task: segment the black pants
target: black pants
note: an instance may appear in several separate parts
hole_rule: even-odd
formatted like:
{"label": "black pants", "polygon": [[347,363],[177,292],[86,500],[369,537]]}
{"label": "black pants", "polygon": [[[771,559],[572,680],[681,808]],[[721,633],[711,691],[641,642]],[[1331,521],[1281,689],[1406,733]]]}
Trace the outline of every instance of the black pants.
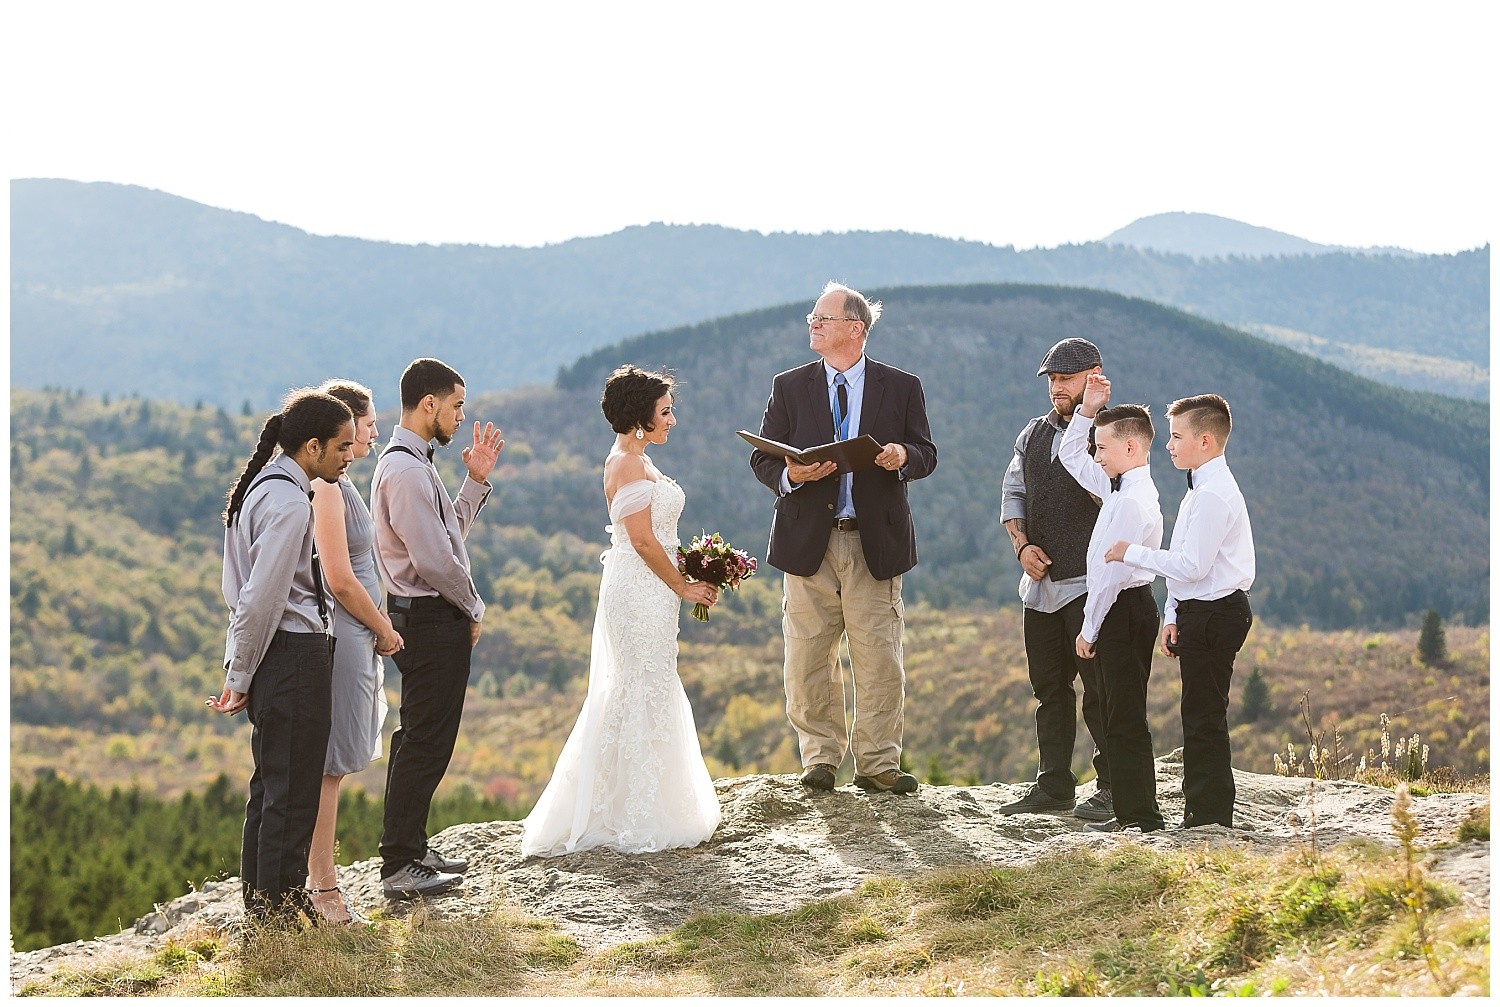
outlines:
{"label": "black pants", "polygon": [[1234,659],[1246,639],[1253,620],[1248,597],[1242,590],[1215,601],[1181,601],[1178,607],[1178,652],[1182,685],[1181,714],[1184,739],[1184,825],[1232,824],[1235,788],[1231,767],[1227,714]]}
{"label": "black pants", "polygon": [[1149,586],[1140,586],[1122,591],[1103,620],[1095,648],[1100,686],[1104,695],[1106,740],[1115,817],[1122,826],[1137,825],[1147,832],[1166,827],[1156,799],[1154,755],[1147,713],[1147,690],[1158,627],[1158,613]]}
{"label": "black pants", "polygon": [[305,891],[309,851],[318,812],[321,783],[331,723],[331,644],[328,635],[277,631],[251,682],[247,712],[253,726],[251,744],[254,763],[242,842],[241,876],[247,916],[259,920],[312,908]]}
{"label": "black pants", "polygon": [[1092,760],[1100,789],[1111,789],[1111,775],[1104,747],[1104,710],[1095,661],[1077,658],[1076,639],[1082,628],[1085,598],[1081,596],[1052,614],[1027,609],[1023,610],[1023,631],[1030,682],[1037,700],[1036,721],[1039,755],[1037,785],[1047,795],[1061,799],[1072,798],[1077,781],[1071,769],[1076,730],[1076,701],[1073,682],[1076,677],[1083,681],[1083,717],[1096,749]]}
{"label": "black pants", "polygon": [[429,599],[432,603],[406,614],[392,608],[392,618],[406,646],[393,657],[402,679],[398,729],[391,738],[380,849],[383,876],[389,876],[411,861],[420,859],[427,853],[427,822],[432,798],[450,762],[459,728],[469,675],[472,650],[471,623],[463,613],[439,599]]}

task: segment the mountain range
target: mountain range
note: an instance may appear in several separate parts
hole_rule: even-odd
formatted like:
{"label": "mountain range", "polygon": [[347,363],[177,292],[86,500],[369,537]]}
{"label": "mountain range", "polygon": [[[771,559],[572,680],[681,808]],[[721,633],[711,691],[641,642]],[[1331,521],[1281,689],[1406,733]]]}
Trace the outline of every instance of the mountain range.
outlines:
{"label": "mountain range", "polygon": [[1340,252],[1408,256],[1418,254],[1408,250],[1392,247],[1359,248],[1321,244],[1290,234],[1207,213],[1167,212],[1141,218],[1105,236],[1101,242],[1199,258],[1242,256],[1250,257],[1316,255]]}
{"label": "mountain range", "polygon": [[863,288],[1004,281],[1083,286],[1148,298],[1254,332],[1383,381],[1470,398],[1488,398],[1488,248],[1437,256],[1327,254],[1199,259],[1102,242],[1026,251],[901,232],[765,235],[714,226],[647,225],[537,248],[395,244],[307,234],[299,229],[134,186],[30,178],[12,181],[11,384],[224,405],[269,408],[286,388],[333,369],[388,387],[411,357],[436,354],[456,365],[476,391],[546,383],[578,356],[628,337],[796,300],[809,303],[830,276]]}

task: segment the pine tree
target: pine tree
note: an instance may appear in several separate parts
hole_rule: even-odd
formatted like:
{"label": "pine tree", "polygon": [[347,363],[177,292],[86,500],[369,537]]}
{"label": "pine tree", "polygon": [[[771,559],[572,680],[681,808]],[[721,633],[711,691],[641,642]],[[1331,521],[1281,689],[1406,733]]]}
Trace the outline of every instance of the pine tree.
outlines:
{"label": "pine tree", "polygon": [[1436,666],[1445,663],[1447,659],[1445,633],[1439,613],[1435,610],[1428,610],[1424,617],[1418,641],[1418,656],[1422,663],[1428,666]]}
{"label": "pine tree", "polygon": [[1246,681],[1242,695],[1242,702],[1239,720],[1242,724],[1255,723],[1271,712],[1268,687],[1258,667],[1254,667]]}

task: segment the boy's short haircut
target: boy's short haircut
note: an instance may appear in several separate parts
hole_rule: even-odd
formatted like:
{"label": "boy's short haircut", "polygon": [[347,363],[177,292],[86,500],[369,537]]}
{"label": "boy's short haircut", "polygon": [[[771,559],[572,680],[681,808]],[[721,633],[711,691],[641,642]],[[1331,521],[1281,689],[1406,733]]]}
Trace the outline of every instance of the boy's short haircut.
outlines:
{"label": "boy's short haircut", "polygon": [[407,366],[400,379],[401,402],[403,411],[410,411],[416,408],[429,393],[442,399],[451,394],[457,386],[465,383],[461,375],[443,362],[434,358],[419,358]]}
{"label": "boy's short haircut", "polygon": [[1094,419],[1095,428],[1110,426],[1116,436],[1122,438],[1134,438],[1148,448],[1154,438],[1154,429],[1147,406],[1138,404],[1124,404],[1099,410]]}
{"label": "boy's short haircut", "polygon": [[1222,447],[1228,441],[1232,428],[1232,420],[1228,403],[1221,395],[1210,393],[1180,398],[1168,405],[1167,414],[1172,417],[1183,417],[1194,435],[1211,433]]}

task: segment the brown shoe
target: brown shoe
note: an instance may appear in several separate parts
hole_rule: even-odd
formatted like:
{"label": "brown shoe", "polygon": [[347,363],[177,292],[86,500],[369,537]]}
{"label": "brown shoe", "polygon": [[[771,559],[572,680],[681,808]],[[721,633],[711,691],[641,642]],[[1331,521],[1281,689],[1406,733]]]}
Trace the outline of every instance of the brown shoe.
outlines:
{"label": "brown shoe", "polygon": [[831,791],[835,788],[836,778],[836,767],[823,764],[816,764],[806,768],[799,778],[800,782],[807,788],[827,791]]}
{"label": "brown shoe", "polygon": [[853,780],[854,785],[868,792],[882,792],[898,794],[913,794],[918,788],[918,782],[914,776],[895,769],[891,769],[873,776],[856,775]]}

